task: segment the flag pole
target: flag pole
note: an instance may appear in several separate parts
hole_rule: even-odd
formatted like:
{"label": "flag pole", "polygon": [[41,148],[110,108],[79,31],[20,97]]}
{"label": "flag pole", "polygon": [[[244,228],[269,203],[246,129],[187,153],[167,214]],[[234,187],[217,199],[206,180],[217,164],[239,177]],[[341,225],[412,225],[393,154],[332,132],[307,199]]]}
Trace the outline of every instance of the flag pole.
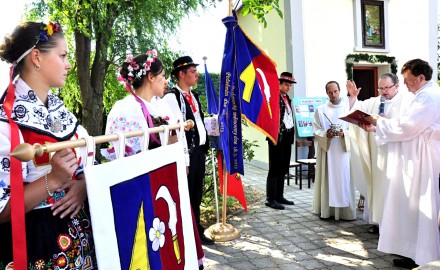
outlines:
{"label": "flag pole", "polygon": [[[223,169],[223,206],[222,204],[223,208],[222,214],[223,213],[222,221],[222,225],[224,226],[228,225],[226,224],[227,208],[227,184],[228,180],[227,173],[226,164],[224,164]],[[223,161],[224,163],[224,158]]]}
{"label": "flag pole", "polygon": [[[211,160],[213,173],[214,189],[215,202],[216,214],[216,218],[218,224],[219,222],[219,215],[218,202],[217,185],[215,169],[214,151],[212,147],[211,150]],[[206,62],[207,58],[205,55],[203,58],[205,67],[206,67]],[[205,75],[206,77],[206,74]]]}
{"label": "flag pole", "polygon": [[[227,213],[226,214],[227,204],[227,173],[226,164],[223,164],[223,203],[222,207],[223,211],[222,212],[223,216],[222,217],[222,223],[218,223],[211,226],[206,230],[209,235],[216,241],[228,241],[233,240],[240,237],[240,232],[236,228],[231,225],[226,223],[226,219]],[[228,16],[232,16],[232,0],[229,0]],[[224,158],[223,161],[224,163]]]}
{"label": "flag pole", "polygon": [[214,148],[213,150],[211,147],[211,159],[213,170],[214,189],[215,200],[216,214],[216,218],[218,224],[219,222],[219,215],[218,202],[217,185],[215,169]]}
{"label": "flag pole", "polygon": [[227,185],[228,179],[226,166],[224,158],[222,161],[223,183],[223,192],[222,219],[221,223],[217,222],[216,224],[210,226],[205,232],[214,240],[219,242],[223,242],[233,240],[240,237],[240,232],[236,228],[231,225],[226,223],[227,211]]}

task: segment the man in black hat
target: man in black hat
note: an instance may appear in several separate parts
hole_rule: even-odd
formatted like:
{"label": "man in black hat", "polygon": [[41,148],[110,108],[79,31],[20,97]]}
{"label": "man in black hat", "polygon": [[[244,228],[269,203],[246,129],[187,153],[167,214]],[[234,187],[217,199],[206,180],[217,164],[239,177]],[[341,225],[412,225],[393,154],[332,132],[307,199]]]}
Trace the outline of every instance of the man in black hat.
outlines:
{"label": "man in black hat", "polygon": [[200,101],[197,93],[191,91],[192,87],[196,85],[198,81],[198,72],[196,68],[199,64],[194,63],[191,57],[187,56],[183,56],[174,61],[173,65],[174,69],[170,74],[177,79],[177,83],[165,94],[164,99],[170,106],[177,118],[182,116],[184,121],[191,119],[195,122],[195,127],[185,132],[190,160],[187,169],[188,187],[190,200],[198,230],[202,244],[209,245],[214,243],[213,239],[207,238],[204,234],[204,229],[200,223],[200,207],[201,203],[205,172],[205,156],[209,149],[207,133],[204,123],[203,113]]}
{"label": "man in black hat", "polygon": [[294,122],[291,104],[291,100],[287,94],[290,91],[292,84],[297,83],[290,72],[282,72],[279,78],[280,88],[280,129],[279,131],[277,145],[274,145],[272,141],[268,139],[269,157],[269,169],[267,178],[266,189],[267,199],[265,205],[275,209],[283,210],[284,208],[283,204],[288,205],[294,205],[294,202],[284,198],[284,179],[289,170],[289,167],[291,155],[291,146],[294,141]]}

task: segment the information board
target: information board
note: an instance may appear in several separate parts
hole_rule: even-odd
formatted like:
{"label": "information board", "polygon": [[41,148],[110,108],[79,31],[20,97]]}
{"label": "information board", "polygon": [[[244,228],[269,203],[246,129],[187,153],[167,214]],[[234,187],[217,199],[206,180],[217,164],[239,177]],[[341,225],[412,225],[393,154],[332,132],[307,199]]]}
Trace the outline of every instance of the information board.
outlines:
{"label": "information board", "polygon": [[313,122],[314,116],[316,109],[319,105],[323,104],[327,101],[328,97],[312,97],[308,98],[294,98],[292,99],[295,117],[295,124],[297,133],[299,137],[313,137]]}

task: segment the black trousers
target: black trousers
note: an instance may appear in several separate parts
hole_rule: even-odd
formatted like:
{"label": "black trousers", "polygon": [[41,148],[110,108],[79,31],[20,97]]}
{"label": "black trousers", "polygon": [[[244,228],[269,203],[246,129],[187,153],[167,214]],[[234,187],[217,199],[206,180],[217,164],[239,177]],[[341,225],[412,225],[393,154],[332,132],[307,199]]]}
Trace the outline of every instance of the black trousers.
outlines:
{"label": "black trousers", "polygon": [[267,178],[266,189],[267,200],[275,200],[283,198],[284,188],[284,176],[288,173],[291,155],[291,144],[290,140],[286,139],[287,140],[282,140],[275,146],[270,140],[268,141],[269,157],[269,169]]}
{"label": "black trousers", "polygon": [[200,222],[200,207],[202,199],[205,173],[205,154],[199,146],[195,146],[190,156],[190,163],[188,176],[188,182],[189,196],[191,205],[194,215],[195,220],[199,233],[200,234],[204,232],[204,228],[202,226]]}

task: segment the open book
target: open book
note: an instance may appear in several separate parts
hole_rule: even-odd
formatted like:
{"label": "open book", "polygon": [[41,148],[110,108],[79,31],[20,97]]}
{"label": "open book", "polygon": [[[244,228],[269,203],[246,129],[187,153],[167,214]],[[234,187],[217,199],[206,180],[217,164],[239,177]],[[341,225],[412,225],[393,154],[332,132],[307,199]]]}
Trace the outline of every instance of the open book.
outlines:
{"label": "open book", "polygon": [[360,124],[358,123],[366,124],[370,124],[366,119],[365,121],[365,117],[371,116],[371,115],[363,111],[357,109],[353,111],[352,111],[347,114],[340,117],[338,118],[340,119],[356,125]]}

